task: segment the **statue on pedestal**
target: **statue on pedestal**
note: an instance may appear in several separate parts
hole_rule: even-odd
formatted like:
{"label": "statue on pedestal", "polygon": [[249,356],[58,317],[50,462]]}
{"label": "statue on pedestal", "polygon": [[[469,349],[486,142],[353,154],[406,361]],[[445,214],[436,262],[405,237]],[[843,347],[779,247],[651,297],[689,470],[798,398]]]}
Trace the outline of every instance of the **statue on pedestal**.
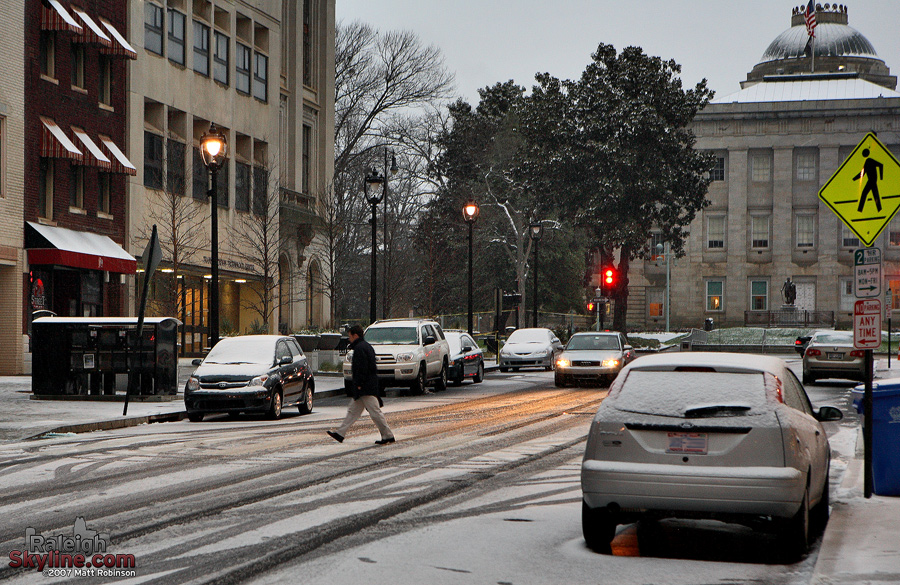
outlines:
{"label": "statue on pedestal", "polygon": [[789,276],[784,283],[781,289],[784,299],[784,304],[787,305],[793,306],[795,302],[796,298],[796,287]]}

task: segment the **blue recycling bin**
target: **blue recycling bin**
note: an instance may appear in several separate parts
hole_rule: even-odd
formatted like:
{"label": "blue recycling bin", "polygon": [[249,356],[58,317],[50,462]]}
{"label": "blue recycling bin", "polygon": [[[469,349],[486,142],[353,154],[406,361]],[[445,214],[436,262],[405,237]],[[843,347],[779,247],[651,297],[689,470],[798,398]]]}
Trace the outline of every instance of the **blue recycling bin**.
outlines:
{"label": "blue recycling bin", "polygon": [[[880,380],[873,383],[872,400],[872,466],[873,492],[878,495],[887,496],[900,496],[900,378]],[[859,385],[852,390],[853,403],[858,413],[863,414],[864,385]],[[870,424],[865,419],[862,424]]]}

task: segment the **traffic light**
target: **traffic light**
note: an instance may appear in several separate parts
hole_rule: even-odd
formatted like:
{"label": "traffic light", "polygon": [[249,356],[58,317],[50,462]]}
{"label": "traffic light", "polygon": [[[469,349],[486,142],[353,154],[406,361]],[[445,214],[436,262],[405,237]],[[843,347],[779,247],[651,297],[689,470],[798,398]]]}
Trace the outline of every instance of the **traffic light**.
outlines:
{"label": "traffic light", "polygon": [[591,300],[587,302],[587,310],[590,314],[594,312],[596,308],[596,304],[594,300]]}
{"label": "traffic light", "polygon": [[610,267],[605,267],[601,273],[601,287],[605,295],[610,295],[615,284],[616,280],[616,270]]}

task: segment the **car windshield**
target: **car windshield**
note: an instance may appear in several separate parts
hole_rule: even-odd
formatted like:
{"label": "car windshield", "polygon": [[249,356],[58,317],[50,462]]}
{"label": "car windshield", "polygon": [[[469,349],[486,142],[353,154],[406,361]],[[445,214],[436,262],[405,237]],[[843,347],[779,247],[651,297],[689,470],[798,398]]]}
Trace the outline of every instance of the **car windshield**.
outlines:
{"label": "car windshield", "polygon": [[274,343],[273,339],[257,338],[245,338],[238,337],[220,340],[203,361],[204,364],[259,364],[272,365],[274,361]]}
{"label": "car windshield", "polygon": [[507,340],[507,343],[548,343],[549,339],[546,331],[542,329],[519,329],[512,333]]}
{"label": "car windshield", "polygon": [[616,409],[637,413],[677,417],[730,416],[757,414],[763,411],[766,403],[765,377],[760,373],[687,372],[661,371],[644,371],[638,369],[630,371],[614,402]]}
{"label": "car windshield", "polygon": [[414,345],[418,344],[417,327],[401,326],[395,327],[370,327],[365,333],[365,338],[371,345]]}
{"label": "car windshield", "polygon": [[617,337],[610,335],[576,335],[571,338],[568,343],[566,349],[569,350],[615,350],[620,349]]}
{"label": "car windshield", "polygon": [[848,332],[830,332],[828,333],[822,333],[816,334],[812,341],[816,343],[829,344],[853,344],[853,336]]}

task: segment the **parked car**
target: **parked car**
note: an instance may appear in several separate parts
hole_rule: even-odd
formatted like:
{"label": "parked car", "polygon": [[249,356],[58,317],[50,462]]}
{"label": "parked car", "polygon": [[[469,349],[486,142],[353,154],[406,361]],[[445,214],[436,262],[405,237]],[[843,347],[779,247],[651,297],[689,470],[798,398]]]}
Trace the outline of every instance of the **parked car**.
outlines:
{"label": "parked car", "polygon": [[521,367],[543,367],[548,370],[552,370],[555,365],[557,356],[562,350],[562,343],[551,330],[544,328],[523,328],[512,332],[501,349],[499,357],[499,368],[501,372],[516,371]]}
{"label": "parked car", "polygon": [[560,388],[571,382],[584,381],[602,381],[611,382],[618,374],[621,369],[635,357],[634,349],[628,343],[624,334],[617,332],[581,332],[573,335],[556,361],[555,382]]}
{"label": "parked car", "polygon": [[812,336],[803,354],[802,363],[803,367],[802,374],[804,384],[813,383],[820,378],[845,378],[860,381],[865,381],[865,351],[854,349],[854,337],[852,331],[817,331]]}
{"label": "parked car", "polygon": [[[415,393],[424,393],[428,383],[432,382],[438,391],[446,390],[449,367],[450,347],[441,327],[437,322],[426,319],[390,319],[375,322],[366,329],[364,337],[372,346],[375,351],[379,382],[383,387],[400,386],[409,387]],[[349,351],[343,365],[344,381],[350,381],[351,375],[352,351]]]}
{"label": "parked car", "polygon": [[263,413],[274,419],[279,418],[285,406],[297,406],[301,415],[312,412],[315,388],[314,376],[298,343],[291,337],[275,335],[251,335],[226,338],[219,341],[202,361],[198,359],[193,362],[198,367],[187,381],[184,400],[189,420],[199,423],[207,413],[227,413],[233,416],[243,413]]}
{"label": "parked car", "polygon": [[798,336],[795,341],[794,346],[795,349],[802,357],[812,336],[810,335],[808,336]]}
{"label": "parked car", "polygon": [[473,338],[465,332],[456,330],[446,330],[445,334],[450,348],[448,379],[456,385],[462,384],[463,380],[469,378],[475,383],[482,383],[484,376],[484,361],[483,352]]}
{"label": "parked car", "polygon": [[833,407],[813,408],[801,383],[780,358],[730,353],[687,352],[646,356],[628,365],[617,377],[590,426],[581,475],[583,495],[582,526],[587,546],[599,551],[608,551],[618,525],[645,518],[706,518],[769,528],[779,535],[781,546],[793,559],[807,550],[811,523],[823,527],[828,516],[830,448],[822,422],[840,420],[843,412]]}

